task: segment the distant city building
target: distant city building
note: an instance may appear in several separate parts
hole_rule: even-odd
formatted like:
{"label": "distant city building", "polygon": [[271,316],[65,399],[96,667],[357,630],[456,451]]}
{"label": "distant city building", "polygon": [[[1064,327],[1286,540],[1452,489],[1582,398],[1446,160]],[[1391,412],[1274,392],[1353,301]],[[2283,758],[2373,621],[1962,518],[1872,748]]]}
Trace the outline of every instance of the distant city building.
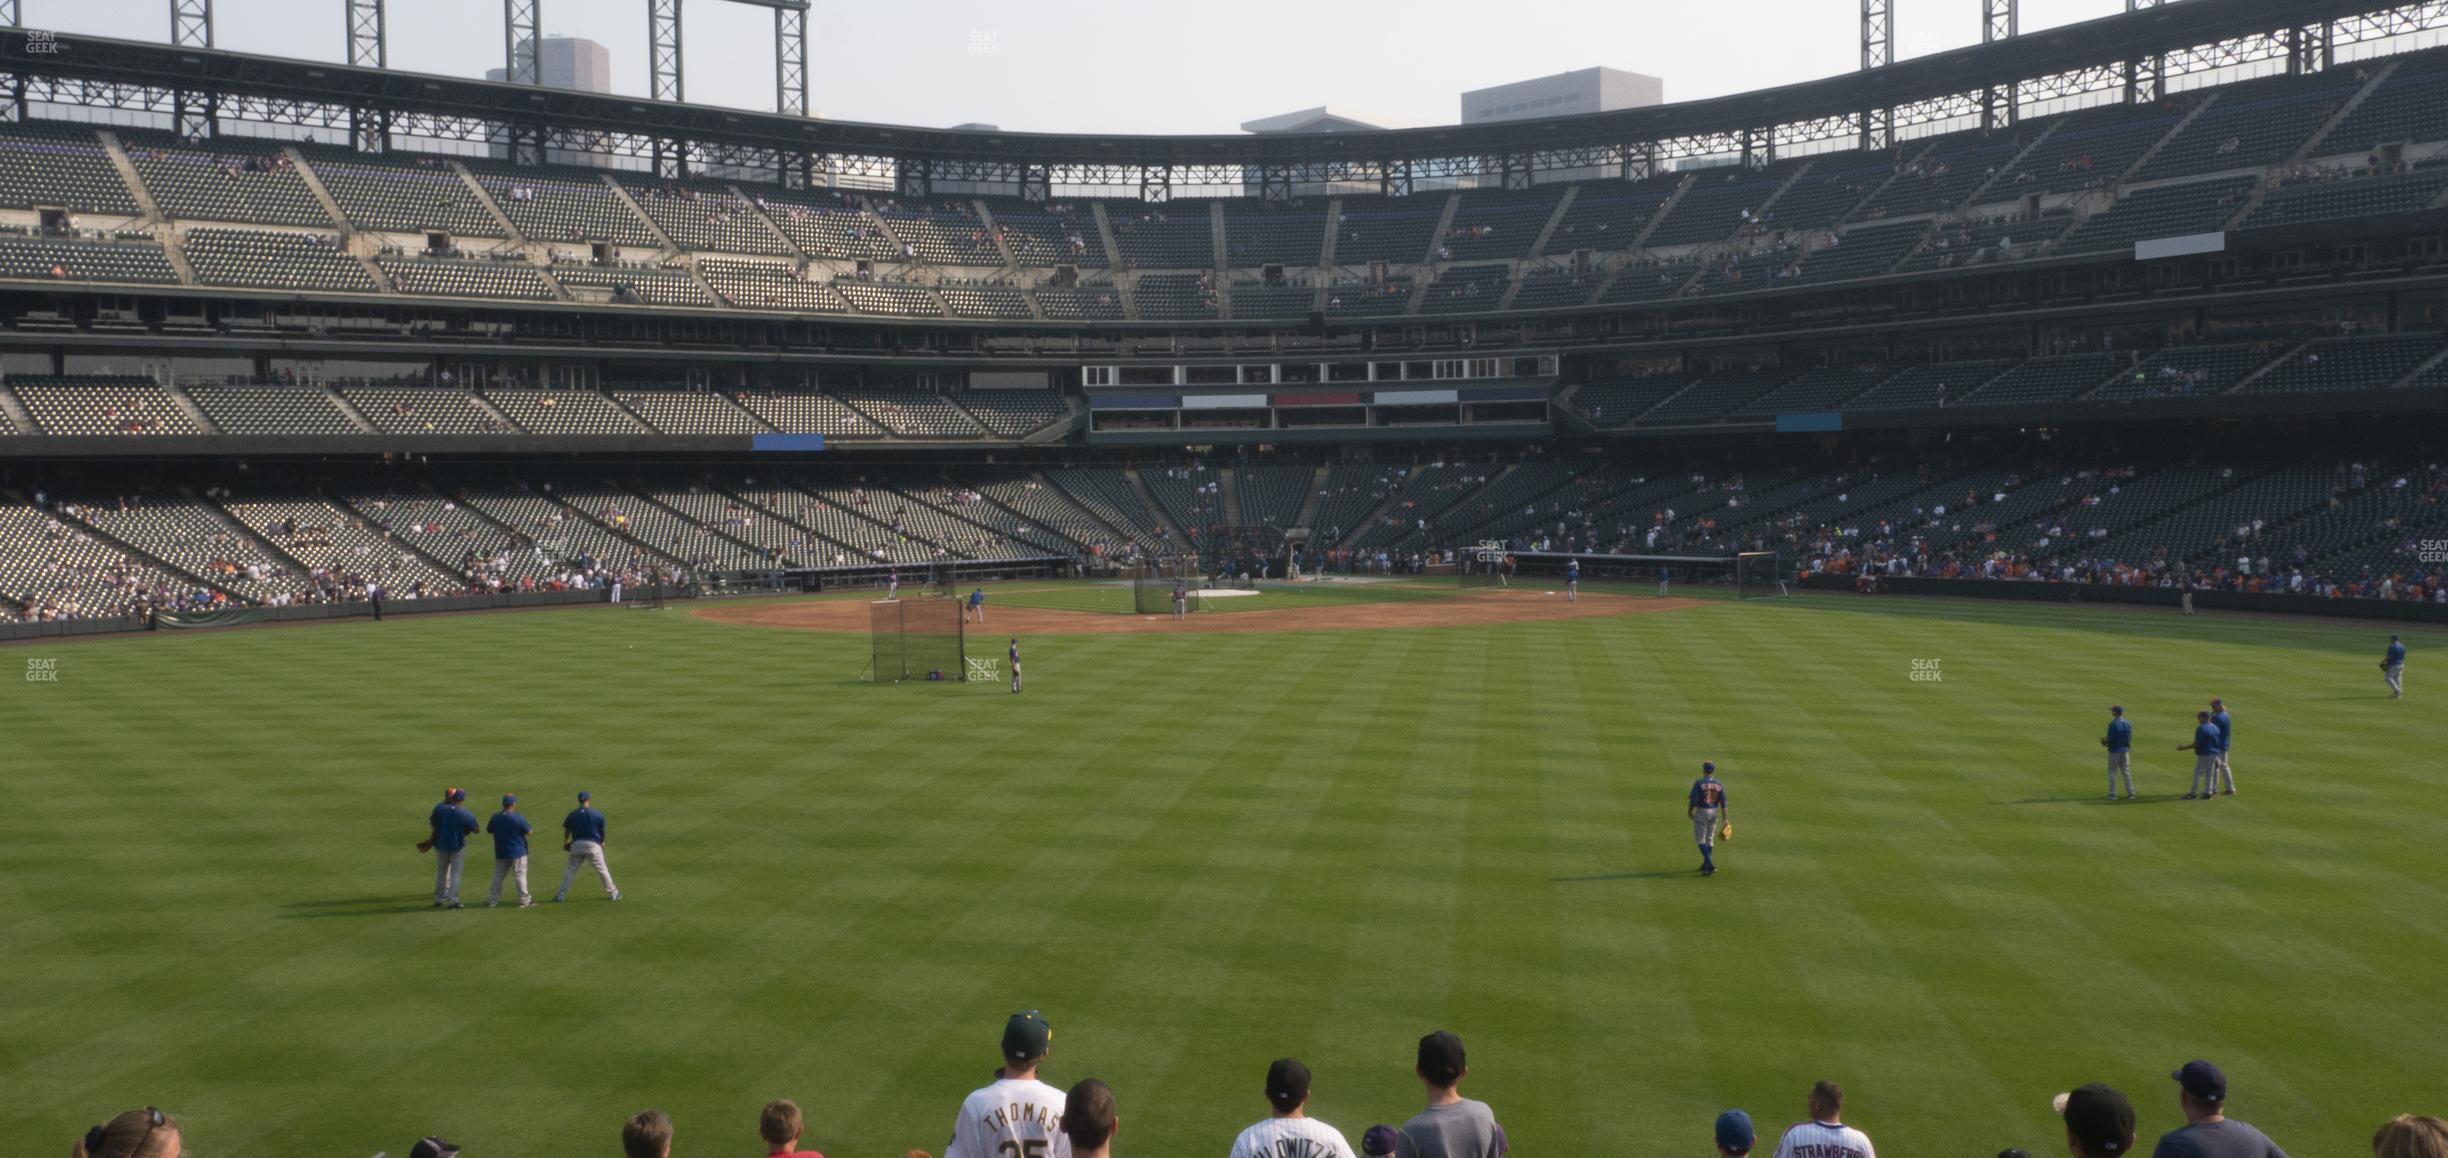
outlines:
{"label": "distant city building", "polygon": [[1464,92],[1460,98],[1460,124],[1470,125],[1649,107],[1664,103],[1662,79],[1618,69],[1596,67]]}
{"label": "distant city building", "polygon": [[[545,36],[538,49],[539,81],[544,86],[598,94],[610,93],[612,89],[610,54],[604,45],[586,38],[561,36]],[[565,149],[551,149],[546,152],[547,163],[599,166],[604,162],[599,154]],[[507,68],[488,69],[484,78],[491,81],[507,81]],[[494,145],[490,151],[496,159],[508,157],[507,145]]]}

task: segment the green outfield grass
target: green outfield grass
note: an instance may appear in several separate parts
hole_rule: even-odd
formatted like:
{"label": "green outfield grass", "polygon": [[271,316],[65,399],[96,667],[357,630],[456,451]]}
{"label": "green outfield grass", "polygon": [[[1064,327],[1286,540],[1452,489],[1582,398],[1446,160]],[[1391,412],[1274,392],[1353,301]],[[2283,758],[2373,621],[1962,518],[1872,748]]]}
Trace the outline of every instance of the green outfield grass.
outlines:
{"label": "green outfield grass", "polygon": [[[421,618],[0,648],[9,796],[0,841],[0,1152],[56,1154],[108,1113],[152,1102],[188,1120],[192,1155],[372,1155],[437,1130],[486,1157],[617,1153],[618,1122],[650,1104],[675,1115],[682,1155],[753,1154],[756,1108],[780,1095],[807,1107],[810,1145],[838,1158],[941,1149],[961,1094],[985,1080],[1004,1015],[1034,1006],[1058,1027],[1050,1081],[1102,1076],[1119,1092],[1123,1155],[1218,1155],[1264,1109],[1259,1083],[1270,1058],[1301,1055],[1318,1074],[1314,1112],[1351,1135],[1416,1109],[1412,1042],[1443,1026],[1470,1043],[1469,1094],[1492,1102],[1521,1155],[1704,1153],[1715,1112],[1744,1105],[1771,1131],[1799,1117],[1812,1078],[1842,1079],[1853,1119],[1891,1156],[2062,1151],[2049,1095],[2097,1079],[2134,1095],[2146,1140],[2179,1122],[2168,1070],[2197,1055],[2227,1068],[2235,1110],[2298,1155],[2353,1155],[2391,1114],[2447,1111],[2447,743],[2448,634],[2409,631],[2411,698],[2390,702],[2375,669],[2386,627],[2129,611],[1839,598],[1733,603],[1627,618],[1411,631],[1024,638],[1030,687],[857,684],[869,641],[614,609]],[[467,785],[481,814],[508,788],[551,828],[581,787],[606,808],[622,903],[582,883],[568,906],[429,911],[430,861],[409,848],[443,785]],[[2238,797],[2183,803],[2190,711],[2214,692],[2236,709]],[[1682,798],[1701,758],[1720,762],[1738,831],[1717,878],[1697,879]],[[2106,805],[2097,737],[2113,700],[2137,719],[2143,801]],[[57,659],[57,683],[20,682],[25,659]],[[548,845],[533,870],[547,896],[560,872]],[[489,853],[469,859],[479,905]]]}

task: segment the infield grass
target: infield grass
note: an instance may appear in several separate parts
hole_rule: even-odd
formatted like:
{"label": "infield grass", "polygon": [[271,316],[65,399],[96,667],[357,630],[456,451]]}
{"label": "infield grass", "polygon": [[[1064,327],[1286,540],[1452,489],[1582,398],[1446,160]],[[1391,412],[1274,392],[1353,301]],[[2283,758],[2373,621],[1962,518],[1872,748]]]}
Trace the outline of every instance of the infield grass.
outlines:
{"label": "infield grass", "polygon": [[[54,1154],[107,1114],[151,1102],[187,1119],[192,1155],[367,1155],[437,1131],[483,1156],[616,1153],[619,1121],[650,1104],[674,1114],[683,1155],[753,1153],[756,1108],[779,1095],[806,1107],[810,1145],[838,1158],[941,1149],[961,1094],[985,1080],[1004,1015],[1034,1006],[1057,1027],[1050,1081],[1103,1076],[1119,1093],[1125,1155],[1215,1155],[1264,1110],[1259,1081],[1270,1058],[1300,1055],[1318,1074],[1313,1112],[1351,1135],[1417,1109],[1411,1044],[1438,1026],[1464,1035],[1474,1068],[1464,1092],[1492,1102],[1522,1155],[1703,1153],[1716,1111],[1744,1105],[1772,1137],[1820,1076],[1845,1082],[1851,1119],[1893,1156],[2060,1150],[2048,1096],[2099,1079],[2134,1095],[2146,1140],[2178,1123],[2168,1070],[2197,1055],[2226,1067],[2236,1111],[2300,1156],[2356,1154],[2389,1115],[2448,1110],[2448,921],[2445,685],[2429,680],[2448,635],[2409,630],[2411,698],[2389,701],[2375,669],[2386,627],[2079,608],[1829,598],[1726,605],[1613,619],[1380,632],[1106,635],[1025,639],[1029,687],[856,684],[868,640],[619,610],[471,615],[0,648],[9,801],[0,831],[0,1152]],[[442,786],[466,785],[481,816],[508,789],[550,830],[581,787],[608,812],[622,903],[581,882],[568,906],[480,908],[489,850],[471,851],[467,911],[429,911],[430,860],[410,850]],[[2183,802],[2190,712],[2213,693],[2236,711],[2239,797]],[[1738,832],[1715,879],[1696,878],[1682,796],[1703,757],[1720,762]],[[2098,737],[2111,701],[2135,716],[2142,801],[2105,804]],[[542,845],[532,871],[541,896],[559,881],[558,849]],[[57,658],[58,683],[17,682],[26,658]]]}

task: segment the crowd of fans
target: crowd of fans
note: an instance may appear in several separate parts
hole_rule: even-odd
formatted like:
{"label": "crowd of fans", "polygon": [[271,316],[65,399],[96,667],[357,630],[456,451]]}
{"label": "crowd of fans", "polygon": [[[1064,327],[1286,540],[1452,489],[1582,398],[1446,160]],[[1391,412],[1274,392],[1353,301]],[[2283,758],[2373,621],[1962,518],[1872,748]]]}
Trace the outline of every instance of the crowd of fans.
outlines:
{"label": "crowd of fans", "polygon": [[[1013,1014],[1005,1026],[993,1081],[963,1099],[944,1158],[1026,1154],[1054,1158],[1109,1158],[1121,1121],[1115,1089],[1102,1079],[1086,1078],[1063,1090],[1040,1079],[1053,1032],[1041,1014],[1031,1010]],[[1364,1129],[1358,1153],[1369,1158],[1506,1158],[1511,1142],[1490,1104],[1462,1096],[1460,1086],[1471,1072],[1462,1038],[1442,1029],[1419,1039],[1413,1067],[1425,1104],[1399,1125],[1384,1122]],[[2229,1080],[2217,1065],[2197,1058],[2170,1073],[2179,1123],[2156,1136],[2152,1158],[2287,1158],[2277,1141],[2229,1113]],[[1268,1114],[1239,1133],[1229,1149],[1230,1158],[1354,1158],[1355,1150],[1341,1130],[1307,1115],[1314,1075],[1299,1059],[1281,1058],[1268,1065],[1262,1087]],[[2120,1158],[2133,1153],[2142,1136],[2142,1116],[2126,1094],[2104,1083],[2091,1083],[2053,1097],[2063,1136],[2040,1149],[2062,1147],[2073,1158]],[[1836,1081],[1815,1081],[1802,1101],[1807,1117],[1784,1130],[1769,1152],[1776,1158],[1876,1158],[1869,1134],[1845,1120],[1845,1091]],[[88,1131],[72,1149],[72,1158],[183,1158],[185,1139],[181,1123],[156,1107],[124,1112]],[[2401,1113],[2381,1125],[2372,1137],[2372,1158],[2448,1158],[2448,1120]],[[1690,1148],[1713,1145],[1720,1158],[1746,1158],[1764,1145],[1750,1112],[1733,1107],[1689,1128]],[[754,1131],[768,1158],[823,1158],[801,1146],[808,1125],[799,1105],[784,1098],[764,1105]],[[626,1118],[619,1130],[624,1158],[672,1158],[678,1133],[670,1115],[649,1108]],[[414,1142],[409,1158],[460,1158],[462,1147],[435,1134]],[[2023,1146],[2008,1146],[1998,1158],[2033,1158]],[[902,1158],[929,1158],[925,1151],[909,1150]],[[1659,1128],[1660,1138],[1684,1132]]]}

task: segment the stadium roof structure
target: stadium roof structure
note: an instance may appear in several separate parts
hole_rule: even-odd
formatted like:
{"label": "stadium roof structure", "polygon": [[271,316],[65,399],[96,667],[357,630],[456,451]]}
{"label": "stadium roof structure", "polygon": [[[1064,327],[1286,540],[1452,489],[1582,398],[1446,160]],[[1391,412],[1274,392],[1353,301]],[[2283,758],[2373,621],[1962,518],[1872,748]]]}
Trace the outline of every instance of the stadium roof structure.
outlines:
{"label": "stadium roof structure", "polygon": [[221,117],[340,128],[372,119],[399,136],[518,142],[656,158],[657,168],[676,175],[687,162],[770,168],[789,180],[818,172],[896,183],[907,193],[925,193],[933,180],[1013,183],[1025,193],[1050,170],[1078,183],[1139,184],[1154,197],[1176,184],[1254,184],[1272,192],[1295,181],[1381,179],[1389,192],[1408,192],[1410,178],[1497,174],[1526,185],[1538,171],[1609,169],[1635,176],[1672,157],[1736,154],[1749,158],[1832,139],[1878,146],[1915,125],[2012,115],[2015,104],[2121,90],[2127,99],[2151,99],[2174,76],[2276,60],[2303,72],[2324,67],[2338,46],[2448,25],[2442,4],[2357,0],[2191,0],[2120,14],[1798,84],[1647,108],[1493,124],[1341,132],[1239,135],[1096,135],[939,129],[819,119],[97,37],[61,36],[31,52],[27,29],[0,28],[0,67],[15,75],[16,100],[172,114],[206,105]]}

